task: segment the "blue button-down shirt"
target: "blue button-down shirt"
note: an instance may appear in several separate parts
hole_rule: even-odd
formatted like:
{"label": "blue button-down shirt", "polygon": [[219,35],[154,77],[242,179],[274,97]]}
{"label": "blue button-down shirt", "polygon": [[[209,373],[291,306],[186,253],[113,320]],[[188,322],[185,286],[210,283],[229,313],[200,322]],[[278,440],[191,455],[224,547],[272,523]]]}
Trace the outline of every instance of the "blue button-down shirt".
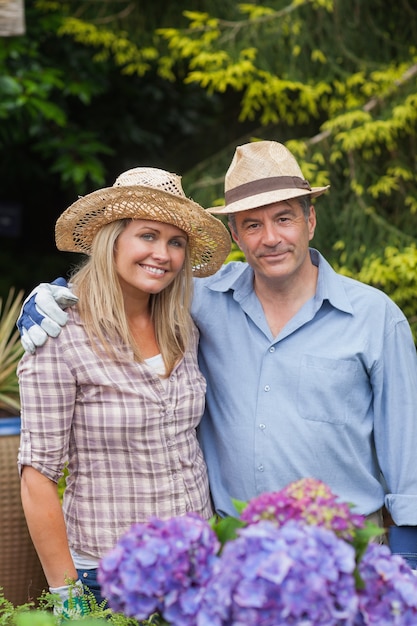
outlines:
{"label": "blue button-down shirt", "polygon": [[301,477],[314,477],[327,483],[343,500],[354,504],[356,511],[366,515],[378,510],[385,503],[396,524],[417,525],[417,366],[416,351],[408,323],[399,308],[382,292],[336,273],[317,251],[310,250],[312,260],[319,267],[316,295],[303,306],[276,337],[272,336],[260,303],[253,290],[253,270],[245,263],[230,263],[214,276],[196,280],[192,313],[200,332],[200,366],[208,382],[206,411],[200,426],[200,437],[209,470],[210,484],[216,509],[222,514],[235,513],[231,499],[247,500],[265,491],[274,491]]}

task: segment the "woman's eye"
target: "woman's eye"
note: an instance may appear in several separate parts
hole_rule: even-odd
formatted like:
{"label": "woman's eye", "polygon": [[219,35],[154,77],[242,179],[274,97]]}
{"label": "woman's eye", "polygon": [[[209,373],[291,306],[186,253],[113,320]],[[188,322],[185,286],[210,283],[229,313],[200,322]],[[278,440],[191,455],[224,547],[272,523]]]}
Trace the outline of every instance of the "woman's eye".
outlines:
{"label": "woman's eye", "polygon": [[186,244],[187,243],[183,240],[179,240],[173,239],[175,240],[171,240],[171,245],[175,246],[173,247],[185,248]]}
{"label": "woman's eye", "polygon": [[143,233],[140,237],[146,240],[150,241],[154,239],[154,235],[151,233]]}

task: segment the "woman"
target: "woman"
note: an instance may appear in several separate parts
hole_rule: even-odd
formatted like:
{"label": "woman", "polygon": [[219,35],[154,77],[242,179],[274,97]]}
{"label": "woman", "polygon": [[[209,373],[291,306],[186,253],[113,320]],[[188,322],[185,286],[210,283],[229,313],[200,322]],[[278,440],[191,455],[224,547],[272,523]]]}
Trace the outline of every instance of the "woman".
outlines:
{"label": "woman", "polygon": [[[223,224],[185,196],[178,176],[155,168],[136,168],[121,175],[114,185],[80,198],[61,215],[56,224],[56,241],[58,249],[89,254],[86,262],[70,279],[79,300],[62,334],[32,355],[24,355],[19,365],[22,428],[19,464],[22,480],[22,500],[28,526],[51,590],[67,601],[69,581],[83,581],[101,601],[95,573],[100,558],[134,522],[146,521],[151,515],[166,518],[193,510],[208,519],[212,514],[206,468],[195,434],[204,408],[205,382],[197,366],[197,333],[189,313],[193,276],[208,276],[222,265],[230,248],[230,238]],[[69,472],[63,505],[59,501],[56,484],[66,464]]]}

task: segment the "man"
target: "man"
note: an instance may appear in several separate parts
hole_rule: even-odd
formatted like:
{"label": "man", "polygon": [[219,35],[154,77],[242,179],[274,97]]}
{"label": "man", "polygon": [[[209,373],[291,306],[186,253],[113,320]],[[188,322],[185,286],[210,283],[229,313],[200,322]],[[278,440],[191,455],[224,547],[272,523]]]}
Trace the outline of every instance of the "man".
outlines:
{"label": "man", "polygon": [[[408,557],[410,565],[417,568],[417,464],[414,457],[417,446],[417,358],[410,327],[400,309],[381,291],[335,273],[319,252],[308,247],[316,228],[316,215],[310,199],[326,192],[328,187],[310,188],[292,154],[281,143],[262,141],[238,147],[225,178],[225,207],[211,209],[212,213],[228,215],[232,236],[245,254],[247,263],[229,263],[211,278],[196,279],[192,313],[200,332],[199,364],[207,380],[206,412],[200,427],[200,438],[209,471],[211,490],[216,509],[222,515],[234,512],[232,498],[247,500],[264,491],[274,491],[299,478],[311,476],[326,482],[343,500],[355,504],[356,511],[364,515],[378,515],[384,503],[397,526],[391,531],[391,549]],[[23,319],[18,323],[33,332],[32,321]],[[37,294],[31,296],[28,317],[36,304]]]}

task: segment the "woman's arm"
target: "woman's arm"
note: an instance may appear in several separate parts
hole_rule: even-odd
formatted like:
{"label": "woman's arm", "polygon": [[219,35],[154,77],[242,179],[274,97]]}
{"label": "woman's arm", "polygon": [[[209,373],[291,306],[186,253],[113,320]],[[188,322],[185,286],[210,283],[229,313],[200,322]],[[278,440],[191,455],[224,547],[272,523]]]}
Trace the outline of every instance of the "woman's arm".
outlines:
{"label": "woman's arm", "polygon": [[65,524],[56,484],[31,466],[24,466],[22,470],[21,493],[22,502],[30,534],[44,571],[47,580],[50,587],[60,587],[68,584],[69,580],[77,580],[78,576],[69,549]]}

